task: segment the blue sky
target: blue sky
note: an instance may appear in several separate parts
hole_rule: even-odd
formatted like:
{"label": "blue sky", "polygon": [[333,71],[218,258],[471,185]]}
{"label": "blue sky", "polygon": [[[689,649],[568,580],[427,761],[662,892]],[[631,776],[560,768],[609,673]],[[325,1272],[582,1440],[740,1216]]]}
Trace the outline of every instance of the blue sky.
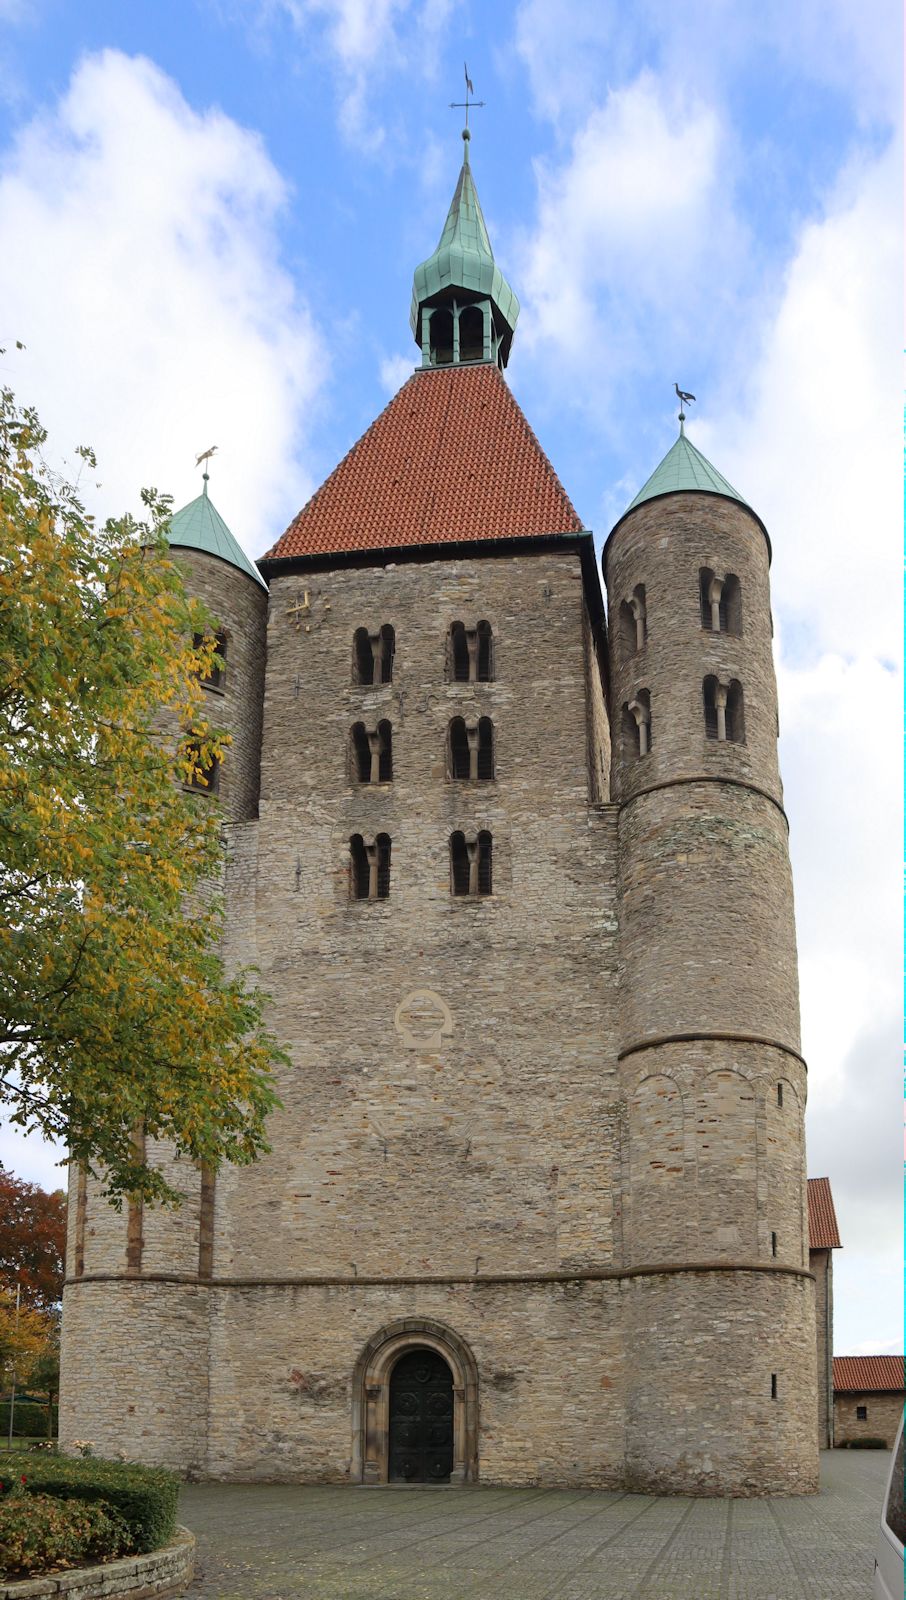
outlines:
{"label": "blue sky", "polygon": [[[797,895],[805,1050],[810,1062],[809,1171],[831,1174],[846,1247],[838,1261],[837,1352],[902,1349],[900,1310],[898,813],[899,773],[899,21],[893,0],[688,0],[681,8],[665,0],[494,0],[156,0],[156,4],[0,0],[0,343],[26,342],[2,358],[2,376],[41,411],[60,461],[81,441],[95,445],[101,468],[84,493],[102,513],[136,507],[140,485],[151,482],[183,503],[198,491],[194,454],[217,442],[211,489],[218,507],[252,556],[262,553],[401,382],[418,358],[407,324],[412,269],[436,245],[461,161],[463,58],[486,108],[473,114],[472,164],[495,251],[523,304],[507,376],[583,519],[602,539],[675,437],[673,380],[697,394],[689,435],[763,515],[771,533],[782,749]],[[0,1133],[0,1156],[47,1180],[46,1153]]]}

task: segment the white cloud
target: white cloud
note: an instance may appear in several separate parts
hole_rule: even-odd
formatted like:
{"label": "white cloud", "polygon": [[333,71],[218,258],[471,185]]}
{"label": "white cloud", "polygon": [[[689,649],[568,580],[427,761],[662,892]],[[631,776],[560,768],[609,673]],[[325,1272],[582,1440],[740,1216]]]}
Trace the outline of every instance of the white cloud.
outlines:
{"label": "white cloud", "polygon": [[410,355],[393,354],[380,362],[380,379],[382,387],[390,395],[395,394],[405,381],[411,376],[416,364],[415,354]]}
{"label": "white cloud", "polygon": [[197,451],[219,444],[210,490],[220,510],[248,551],[259,555],[311,490],[298,458],[304,439],[303,419],[325,372],[323,341],[280,262],[276,223],[288,191],[258,138],[215,109],[199,114],[186,103],[176,84],[148,60],[109,51],[83,59],[57,107],[29,123],[0,163],[0,296],[6,344],[18,337],[28,347],[8,376],[50,429],[50,449],[63,453],[89,442],[98,453],[102,492],[88,496],[104,514],[138,508],[138,489],[149,483],[173,493],[177,505],[193,497],[201,486],[192,466]]}
{"label": "white cloud", "polygon": [[393,73],[417,71],[430,80],[436,75],[439,37],[457,0],[240,0],[247,10],[266,22],[282,14],[302,36],[323,38],[336,67],[340,91],[339,123],[342,133],[352,144],[373,155],[385,147],[387,128],[374,114],[373,105],[377,90]]}

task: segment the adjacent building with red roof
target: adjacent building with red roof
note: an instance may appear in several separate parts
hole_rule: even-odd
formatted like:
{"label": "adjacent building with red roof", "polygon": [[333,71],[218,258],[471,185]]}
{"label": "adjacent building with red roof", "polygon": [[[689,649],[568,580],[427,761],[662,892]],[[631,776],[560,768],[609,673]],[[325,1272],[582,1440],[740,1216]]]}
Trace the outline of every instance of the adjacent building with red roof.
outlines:
{"label": "adjacent building with red roof", "polygon": [[906,1374],[903,1355],[836,1356],[833,1360],[834,1409],[834,1441],[837,1446],[846,1446],[869,1440],[882,1440],[889,1448],[893,1444],[906,1398]]}
{"label": "adjacent building with red roof", "polygon": [[832,1448],[834,1441],[834,1386],[832,1366],[833,1348],[833,1250],[841,1247],[841,1243],[829,1177],[808,1178],[807,1194],[809,1241],[809,1265],[816,1278],[816,1336],[818,1383],[818,1426],[819,1448]]}

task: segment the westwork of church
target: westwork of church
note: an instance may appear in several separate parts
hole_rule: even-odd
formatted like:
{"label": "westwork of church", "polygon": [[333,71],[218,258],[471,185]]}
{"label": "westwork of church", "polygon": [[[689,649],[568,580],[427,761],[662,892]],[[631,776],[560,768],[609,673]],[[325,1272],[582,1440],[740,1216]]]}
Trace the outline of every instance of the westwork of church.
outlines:
{"label": "westwork of church", "polygon": [[254,1168],[199,1172],[161,1147],[148,1150],[188,1197],[179,1212],[110,1209],[95,1178],[73,1174],[63,1333],[62,1439],[215,1479],[580,1485],[705,1494],[809,1493],[817,1484],[815,1281],[809,1272],[804,1135],[806,1072],[800,1049],[792,884],[778,760],[767,532],[759,516],[683,433],[605,539],[606,617],[593,544],[505,381],[519,304],[495,260],[475,189],[466,134],[464,161],[439,246],[415,273],[411,320],[421,364],[257,566],[247,559],[206,492],[172,519],[172,549],[220,624],[223,667],[207,683],[233,747],[197,805],[218,805],[224,821],[225,960],[258,967],[273,1030],[289,1051],[268,1156]]}

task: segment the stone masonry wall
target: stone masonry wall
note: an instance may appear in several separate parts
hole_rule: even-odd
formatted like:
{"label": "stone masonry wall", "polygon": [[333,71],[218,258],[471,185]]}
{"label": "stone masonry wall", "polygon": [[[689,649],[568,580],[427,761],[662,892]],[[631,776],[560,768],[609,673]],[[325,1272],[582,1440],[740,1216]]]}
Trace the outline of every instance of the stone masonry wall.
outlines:
{"label": "stone masonry wall", "polygon": [[832,1428],[834,1412],[833,1403],[832,1350],[829,1346],[828,1332],[832,1334],[833,1320],[832,1275],[833,1258],[831,1250],[811,1250],[808,1263],[816,1279],[816,1330],[818,1417],[818,1437],[820,1449],[832,1447],[834,1442]]}
{"label": "stone masonry wall", "polygon": [[[836,1393],[834,1397],[834,1443],[836,1447],[843,1447],[858,1439],[871,1438],[883,1438],[888,1447],[892,1448],[903,1412],[904,1395],[871,1392],[862,1394]],[[866,1406],[867,1419],[859,1420],[856,1415],[858,1406]]]}

